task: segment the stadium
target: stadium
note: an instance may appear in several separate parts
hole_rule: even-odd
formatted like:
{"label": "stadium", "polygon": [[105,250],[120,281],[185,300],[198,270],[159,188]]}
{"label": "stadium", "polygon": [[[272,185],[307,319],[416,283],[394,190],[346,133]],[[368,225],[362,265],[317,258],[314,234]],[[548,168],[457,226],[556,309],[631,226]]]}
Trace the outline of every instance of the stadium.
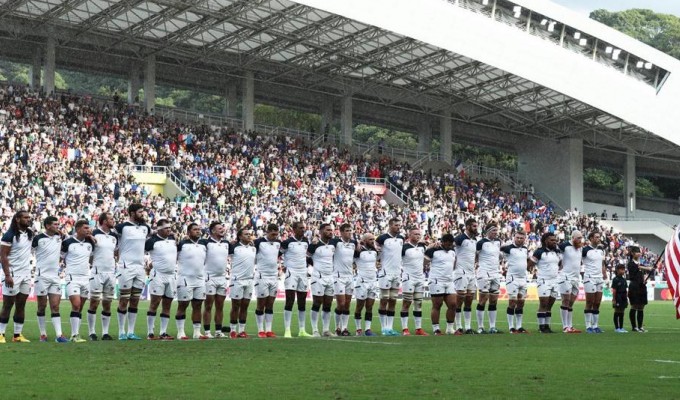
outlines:
{"label": "stadium", "polygon": [[[609,27],[550,2],[530,0],[295,0],[4,0],[0,2],[0,60],[29,66],[27,82],[0,81],[0,173],[3,283],[2,354],[9,393],[15,396],[139,398],[262,397],[344,398],[598,396],[674,397],[680,366],[675,354],[678,271],[677,199],[638,196],[639,177],[675,180],[680,156],[679,122],[680,61]],[[128,92],[111,96],[60,90],[56,77],[62,70],[126,80]],[[156,95],[161,85],[217,97],[224,110],[218,114],[161,105]],[[318,126],[308,130],[257,122],[256,109],[260,104],[314,116]],[[462,146],[512,154],[516,170],[488,167],[454,152]],[[620,191],[596,190],[584,184],[584,170],[607,167],[621,176]],[[362,139],[358,125],[410,134],[416,149]],[[563,292],[556,281],[574,267],[574,285]],[[568,266],[569,247],[577,249],[578,261]],[[223,317],[210,314],[226,300]],[[630,288],[629,297],[621,297],[621,281]],[[21,298],[26,299],[25,316],[17,312]]]}

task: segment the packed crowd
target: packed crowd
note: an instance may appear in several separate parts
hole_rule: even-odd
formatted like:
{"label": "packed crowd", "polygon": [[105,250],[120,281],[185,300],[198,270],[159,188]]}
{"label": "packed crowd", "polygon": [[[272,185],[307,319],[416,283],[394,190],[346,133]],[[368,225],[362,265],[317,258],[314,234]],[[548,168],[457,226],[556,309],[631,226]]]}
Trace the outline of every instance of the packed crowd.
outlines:
{"label": "packed crowd", "polygon": [[[70,233],[76,220],[85,217],[94,227],[97,216],[104,211],[112,211],[116,220],[124,219],[124,211],[133,201],[148,205],[150,224],[162,218],[172,221],[178,233],[192,221],[206,226],[213,220],[224,220],[228,237],[234,237],[238,227],[252,226],[256,236],[262,236],[268,222],[289,228],[294,221],[306,221],[308,238],[315,235],[314,227],[322,223],[340,224],[350,220],[357,235],[367,232],[378,234],[385,231],[390,217],[401,217],[405,225],[420,225],[426,240],[433,240],[448,232],[460,231],[464,221],[472,216],[479,220],[481,232],[488,221],[500,221],[500,240],[508,241],[519,226],[529,233],[527,240],[530,251],[537,248],[542,232],[555,232],[559,240],[568,240],[573,230],[589,231],[600,228],[597,219],[574,211],[561,216],[555,213],[551,204],[546,204],[526,191],[516,194],[504,192],[499,183],[461,176],[454,172],[436,173],[414,170],[406,162],[398,162],[382,156],[378,159],[367,159],[333,146],[310,147],[297,138],[236,131],[217,127],[184,124],[141,113],[134,107],[117,101],[104,102],[64,93],[53,99],[45,98],[25,86],[9,85],[0,88],[0,221],[4,232],[15,210],[26,209],[33,215],[35,231],[43,230],[39,223],[49,215],[57,216],[64,232]],[[136,165],[168,167],[192,192],[192,199],[168,199],[135,182],[130,170]],[[361,189],[356,177],[385,177],[412,198],[412,203],[405,206],[387,204],[382,197]],[[633,240],[618,233],[604,230],[603,238],[607,251],[607,265],[611,268],[626,261],[626,248]],[[642,264],[654,264],[655,255],[643,248]]]}

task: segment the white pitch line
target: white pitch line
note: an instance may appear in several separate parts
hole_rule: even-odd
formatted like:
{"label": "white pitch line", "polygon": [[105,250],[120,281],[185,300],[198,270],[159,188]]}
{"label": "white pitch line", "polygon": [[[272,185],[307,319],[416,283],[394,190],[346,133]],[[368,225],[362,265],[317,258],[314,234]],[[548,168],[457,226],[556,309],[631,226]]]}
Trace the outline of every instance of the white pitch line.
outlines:
{"label": "white pitch line", "polygon": [[680,361],[672,360],[650,360],[652,361],[661,363],[665,363],[680,364]]}
{"label": "white pitch line", "polygon": [[680,379],[680,376],[658,376],[657,379]]}
{"label": "white pitch line", "polygon": [[355,343],[372,344],[393,345],[401,345],[401,343],[386,342],[370,341],[361,341],[350,339],[328,339],[326,340],[333,341],[338,341]]}

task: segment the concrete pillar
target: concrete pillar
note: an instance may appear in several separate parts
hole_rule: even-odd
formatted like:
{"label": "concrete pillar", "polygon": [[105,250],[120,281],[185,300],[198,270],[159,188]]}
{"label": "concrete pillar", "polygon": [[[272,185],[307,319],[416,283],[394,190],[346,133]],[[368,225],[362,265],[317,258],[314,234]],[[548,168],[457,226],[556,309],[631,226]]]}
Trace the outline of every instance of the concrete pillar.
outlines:
{"label": "concrete pillar", "polygon": [[56,61],[56,40],[54,35],[49,35],[47,39],[45,51],[44,80],[45,91],[48,95],[48,96],[54,93],[55,87]]}
{"label": "concrete pillar", "polygon": [[245,130],[254,130],[254,111],[255,107],[254,92],[254,75],[252,71],[246,71],[243,81],[242,106],[242,117]]}
{"label": "concrete pillar", "polygon": [[225,87],[224,97],[225,97],[224,109],[224,113],[225,117],[236,118],[237,116],[238,93],[236,85],[232,82],[229,82]]}
{"label": "concrete pillar", "polygon": [[626,211],[626,217],[634,217],[636,208],[636,160],[635,155],[632,150],[628,150],[624,170],[624,200]]}
{"label": "concrete pillar", "polygon": [[551,201],[562,211],[576,207],[579,211],[583,211],[583,144],[582,139],[564,139],[557,142],[549,140],[532,140],[531,146],[518,146],[518,175],[525,185],[533,184],[535,191],[539,193],[538,197],[546,201]]}
{"label": "concrete pillar", "polygon": [[430,152],[431,150],[432,132],[431,128],[430,123],[426,118],[420,121],[418,128],[418,151],[425,152]]}
{"label": "concrete pillar", "polygon": [[29,75],[30,84],[31,88],[36,89],[41,87],[41,82],[42,60],[42,50],[40,47],[36,47],[33,57],[32,63],[30,68]]}
{"label": "concrete pillar", "polygon": [[450,118],[451,115],[450,110],[446,109],[440,119],[440,155],[443,161],[447,162],[453,165],[452,154],[452,122]]}
{"label": "concrete pillar", "polygon": [[346,145],[351,146],[352,144],[353,128],[353,103],[351,95],[347,95],[342,98],[341,103],[341,131],[342,143]]}
{"label": "concrete pillar", "polygon": [[144,105],[145,109],[149,114],[153,114],[155,106],[155,94],[156,72],[156,59],[154,54],[152,54],[147,57],[146,61],[144,77]]}
{"label": "concrete pillar", "polygon": [[320,134],[329,133],[333,124],[333,99],[328,96],[324,96],[321,101],[320,109],[321,121],[319,132]]}
{"label": "concrete pillar", "polygon": [[135,98],[139,95],[139,91],[141,87],[140,70],[139,66],[137,64],[133,64],[130,68],[129,74],[128,85],[128,98],[127,100],[129,104],[135,103]]}

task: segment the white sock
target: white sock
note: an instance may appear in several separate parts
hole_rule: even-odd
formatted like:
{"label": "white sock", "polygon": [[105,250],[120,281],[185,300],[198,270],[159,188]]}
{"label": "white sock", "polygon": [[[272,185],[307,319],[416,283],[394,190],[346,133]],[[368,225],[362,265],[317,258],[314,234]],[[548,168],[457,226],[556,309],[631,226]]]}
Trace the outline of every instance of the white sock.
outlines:
{"label": "white sock", "polygon": [[592,327],[595,328],[599,327],[599,312],[597,313],[593,313],[592,316]]}
{"label": "white sock", "polygon": [[387,316],[388,315],[379,313],[379,319],[381,326],[382,331],[387,329]]}
{"label": "white sock", "polygon": [[109,332],[110,322],[111,318],[110,315],[104,315],[103,312],[101,316],[102,326],[102,334],[108,334]]}
{"label": "white sock", "polygon": [[484,329],[484,316],[485,310],[481,309],[483,310],[476,310],[476,314],[478,326],[478,328]]}
{"label": "white sock", "polygon": [[539,317],[538,320],[539,325],[545,325],[546,323],[546,318],[544,317]]}
{"label": "white sock", "polygon": [[515,320],[515,315],[513,314],[506,314],[507,316],[507,318],[509,329],[511,329],[515,328],[514,322]]}
{"label": "white sock", "polygon": [[196,336],[200,336],[201,334],[201,324],[199,323],[193,323],[193,335]]}
{"label": "white sock", "polygon": [[515,314],[516,328],[518,329],[522,327],[523,327],[523,314]]}
{"label": "white sock", "polygon": [[489,318],[489,325],[490,329],[492,328],[496,328],[497,310],[490,310],[489,312],[488,310]]}
{"label": "white sock", "polygon": [[585,327],[587,328],[591,328],[592,326],[592,313],[584,313],[585,319]]}
{"label": "white sock", "polygon": [[286,310],[284,310],[284,326],[286,331],[289,331],[291,326],[292,316],[292,311]]}
{"label": "white sock", "polygon": [[132,312],[133,311],[128,310],[127,317],[128,324],[127,331],[128,329],[128,334],[134,334],[135,330],[135,325],[137,316],[137,312],[136,311]]}
{"label": "white sock", "polygon": [[21,334],[23,329],[23,323],[16,323],[15,321],[14,326],[14,334]]}
{"label": "white sock", "polygon": [[456,329],[462,329],[463,324],[462,317],[463,319],[463,315],[461,312],[457,312],[455,317],[455,321]]}
{"label": "white sock", "polygon": [[[246,324],[245,322],[241,323],[240,321],[238,324],[238,332],[241,333],[245,332]],[[200,327],[200,324],[199,325]]]}
{"label": "white sock", "polygon": [[432,327],[433,332],[437,332],[435,331],[440,330],[440,325],[438,324],[434,324],[433,322]]}
{"label": "white sock", "polygon": [[471,311],[464,311],[464,316],[465,320],[464,322],[465,326],[465,330],[470,330],[471,328]]}
{"label": "white sock", "polygon": [[408,329],[408,316],[401,316],[400,318],[401,322],[401,326],[402,330]]}
{"label": "white sock", "polygon": [[3,334],[4,335],[6,331],[6,328],[7,324],[5,323],[0,323],[0,334]]}
{"label": "white sock", "polygon": [[355,324],[356,330],[360,330],[361,328],[361,324],[362,320],[360,319],[356,319],[355,317]]}
{"label": "white sock", "polygon": [[70,319],[71,331],[71,335],[72,337],[79,334],[80,319],[79,317],[75,317],[71,316]]}
{"label": "white sock", "polygon": [[342,317],[342,330],[348,330],[349,318],[349,314],[343,314]]}
{"label": "white sock", "polygon": [[447,326],[446,331],[448,333],[453,333],[455,330],[455,323],[451,323],[447,322]]}
{"label": "white sock", "polygon": [[167,334],[167,329],[170,319],[168,316],[163,316],[165,315],[161,314],[160,319],[160,334]]}
{"label": "white sock", "polygon": [[272,332],[273,317],[273,313],[265,313],[264,318],[265,316],[265,331],[268,332]]}
{"label": "white sock", "polygon": [[56,337],[59,337],[63,336],[61,323],[61,319],[59,314],[56,314],[51,316],[52,323],[55,330]]}
{"label": "white sock", "polygon": [[298,318],[299,330],[301,331],[305,331],[306,329],[306,311],[304,311],[298,310]]}
{"label": "white sock", "polygon": [[[371,328],[372,321],[370,320],[366,320],[364,321],[365,329],[366,330],[370,330]],[[360,327],[360,325],[357,326]]]}
{"label": "white sock", "polygon": [[330,329],[330,321],[331,319],[330,312],[322,311],[322,326],[323,332],[329,331]]}
{"label": "white sock", "polygon": [[88,311],[87,315],[88,331],[90,335],[95,334],[96,334],[96,313],[91,313]]}
{"label": "white sock", "polygon": [[176,316],[176,322],[178,339],[186,336],[184,328],[185,323],[185,319],[184,317],[178,318]]}
{"label": "white sock", "polygon": [[45,336],[47,335],[46,328],[46,318],[44,315],[40,315],[38,316],[37,316],[40,334],[41,336]]}
{"label": "white sock", "polygon": [[396,317],[392,316],[386,316],[386,321],[388,331],[393,329],[394,318]]}
{"label": "white sock", "polygon": [[125,327],[126,317],[126,313],[117,312],[118,325],[119,331],[119,335],[125,335]]}
{"label": "white sock", "polygon": [[565,328],[569,327],[568,318],[568,310],[564,309],[561,308],[560,311],[563,328]]}
{"label": "white sock", "polygon": [[567,323],[569,327],[573,327],[573,312],[572,310],[568,310],[567,313]]}
{"label": "white sock", "polygon": [[342,314],[337,312],[334,313],[334,317],[336,329],[342,330]]}
{"label": "white sock", "polygon": [[414,315],[415,327],[417,329],[422,329],[422,316],[415,317]]}
{"label": "white sock", "polygon": [[312,329],[313,332],[318,332],[318,316],[319,312],[312,309],[310,319],[311,319]]}
{"label": "white sock", "polygon": [[256,323],[258,331],[258,333],[260,332],[264,332],[264,314],[257,314],[256,312]]}
{"label": "white sock", "polygon": [[156,316],[155,314],[151,315],[147,314],[147,333],[148,335],[154,333],[155,321]]}

